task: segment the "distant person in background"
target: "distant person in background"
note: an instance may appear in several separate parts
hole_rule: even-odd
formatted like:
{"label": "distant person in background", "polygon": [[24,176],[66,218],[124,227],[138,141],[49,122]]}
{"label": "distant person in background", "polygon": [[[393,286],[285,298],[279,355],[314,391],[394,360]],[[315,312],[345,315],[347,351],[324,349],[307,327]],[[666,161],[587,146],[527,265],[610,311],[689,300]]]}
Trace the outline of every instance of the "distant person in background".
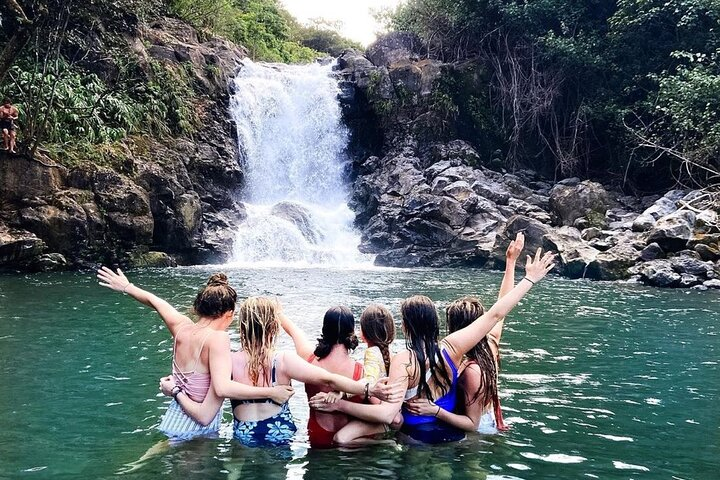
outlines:
{"label": "distant person in background", "polygon": [[5,98],[2,105],[0,107],[0,128],[2,131],[4,145],[3,150],[15,153],[15,144],[16,134],[14,121],[18,119],[19,113],[18,109],[12,105],[10,98]]}

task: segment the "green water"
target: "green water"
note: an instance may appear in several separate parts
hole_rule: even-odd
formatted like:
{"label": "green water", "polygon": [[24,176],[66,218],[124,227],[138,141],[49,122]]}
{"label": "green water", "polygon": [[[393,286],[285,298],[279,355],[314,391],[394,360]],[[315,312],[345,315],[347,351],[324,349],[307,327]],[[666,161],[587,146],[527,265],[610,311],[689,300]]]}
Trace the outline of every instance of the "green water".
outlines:
{"label": "green water", "polygon": [[[300,429],[292,447],[285,449],[251,449],[235,444],[226,428],[219,440],[202,439],[167,448],[137,462],[164,437],[155,430],[167,402],[157,391],[157,378],[169,372],[172,343],[156,314],[125,296],[97,287],[91,274],[0,276],[0,478],[282,478],[474,479],[479,478],[716,478],[720,465],[720,392],[719,357],[720,295],[716,292],[656,290],[633,285],[593,283],[551,279],[536,287],[510,317],[503,337],[501,395],[511,431],[499,436],[473,435],[461,443],[431,447],[377,447],[354,451],[313,451],[306,446],[307,406],[301,387],[290,403]],[[370,300],[385,303],[396,313],[400,299],[415,293],[428,294],[441,305],[462,294],[478,293],[488,304],[496,293],[500,274],[468,270],[231,270],[227,271],[242,295],[265,294],[280,295],[289,315],[315,336],[325,307],[341,302],[350,306],[357,315]],[[196,289],[211,271],[207,267],[133,272],[130,279],[179,306],[189,305]]]}

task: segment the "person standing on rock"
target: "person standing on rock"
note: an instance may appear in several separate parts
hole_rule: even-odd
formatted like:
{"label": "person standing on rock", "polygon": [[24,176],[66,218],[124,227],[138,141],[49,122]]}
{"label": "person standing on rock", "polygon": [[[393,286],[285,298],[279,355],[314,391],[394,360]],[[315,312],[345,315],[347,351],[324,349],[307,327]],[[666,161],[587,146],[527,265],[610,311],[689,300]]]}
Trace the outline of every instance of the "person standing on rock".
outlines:
{"label": "person standing on rock", "polygon": [[3,150],[8,151],[13,154],[16,153],[15,146],[16,135],[14,122],[19,118],[19,110],[14,106],[12,104],[10,99],[6,97],[3,101],[3,103],[0,107],[0,129],[2,132],[4,145]]}

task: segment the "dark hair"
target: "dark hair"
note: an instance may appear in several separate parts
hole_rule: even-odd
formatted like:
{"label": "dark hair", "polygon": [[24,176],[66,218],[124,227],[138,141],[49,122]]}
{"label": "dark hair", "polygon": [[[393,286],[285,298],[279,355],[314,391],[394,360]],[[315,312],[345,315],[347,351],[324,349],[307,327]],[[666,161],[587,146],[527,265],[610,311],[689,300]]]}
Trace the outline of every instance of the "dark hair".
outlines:
{"label": "dark hair", "polygon": [[385,306],[374,304],[370,304],[363,312],[360,317],[360,328],[363,335],[369,346],[377,346],[380,350],[382,354],[387,373],[390,367],[390,353],[389,346],[395,338],[395,329],[394,320],[389,310]]}
{"label": "dark hair", "polygon": [[355,322],[354,317],[350,309],[344,306],[336,306],[328,309],[324,316],[321,337],[317,339],[318,342],[314,352],[315,357],[321,359],[327,356],[335,345],[340,344],[344,345],[349,350],[354,350],[358,345],[358,340],[355,334]]}
{"label": "dark hair", "polygon": [[4,97],[3,100],[3,105],[8,104],[12,103],[11,102],[10,98],[8,97]]}
{"label": "dark hair", "polygon": [[436,309],[431,299],[425,296],[413,296],[403,301],[401,305],[401,311],[406,338],[406,346],[416,360],[419,370],[418,396],[424,396],[433,402],[433,395],[426,378],[428,368],[435,383],[440,389],[444,396],[450,388],[452,381],[438,346],[439,330],[439,321]]}
{"label": "dark hair", "polygon": [[[488,341],[488,337],[486,336],[467,353],[467,357],[479,366],[481,378],[480,385],[472,398],[472,402],[480,400],[483,407],[492,402],[494,408],[499,408],[498,389],[497,383],[498,367]],[[476,297],[463,297],[453,302],[446,307],[447,323],[449,332],[452,333],[469,325],[484,314],[484,307]]]}
{"label": "dark hair", "polygon": [[234,311],[237,299],[237,292],[228,284],[228,277],[223,273],[214,273],[208,280],[206,285],[197,295],[193,303],[193,309],[196,314],[202,317],[216,318],[229,311]]}

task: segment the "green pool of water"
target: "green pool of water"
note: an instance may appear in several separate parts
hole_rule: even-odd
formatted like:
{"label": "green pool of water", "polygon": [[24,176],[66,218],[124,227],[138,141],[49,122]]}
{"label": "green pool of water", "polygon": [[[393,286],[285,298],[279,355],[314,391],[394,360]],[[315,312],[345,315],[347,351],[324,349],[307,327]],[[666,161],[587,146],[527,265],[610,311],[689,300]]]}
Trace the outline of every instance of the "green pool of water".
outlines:
{"label": "green pool of water", "polygon": [[[649,289],[635,285],[594,283],[551,279],[537,286],[508,319],[502,352],[501,397],[511,430],[499,436],[473,435],[463,442],[435,447],[376,447],[353,451],[317,451],[307,448],[305,427],[308,411],[301,385],[290,403],[300,429],[294,443],[288,449],[251,449],[235,444],[226,428],[220,439],[192,441],[164,449],[156,428],[168,400],[158,395],[157,378],[169,372],[172,343],[159,318],[150,310],[121,295],[98,287],[92,275],[57,274],[0,277],[0,478],[294,478],[473,479],[484,478],[668,478],[686,479],[715,478],[720,467],[719,359],[720,294],[712,292]],[[400,299],[419,292],[428,295],[442,305],[461,295],[474,293],[490,304],[498,289],[500,274],[474,270],[431,270],[227,269],[241,295],[279,295],[288,314],[314,336],[319,332],[321,315],[330,304],[347,303],[357,316],[370,300],[387,304],[396,315]],[[213,267],[132,272],[131,279],[180,307],[187,307]],[[282,337],[281,346],[290,347],[289,338]]]}

